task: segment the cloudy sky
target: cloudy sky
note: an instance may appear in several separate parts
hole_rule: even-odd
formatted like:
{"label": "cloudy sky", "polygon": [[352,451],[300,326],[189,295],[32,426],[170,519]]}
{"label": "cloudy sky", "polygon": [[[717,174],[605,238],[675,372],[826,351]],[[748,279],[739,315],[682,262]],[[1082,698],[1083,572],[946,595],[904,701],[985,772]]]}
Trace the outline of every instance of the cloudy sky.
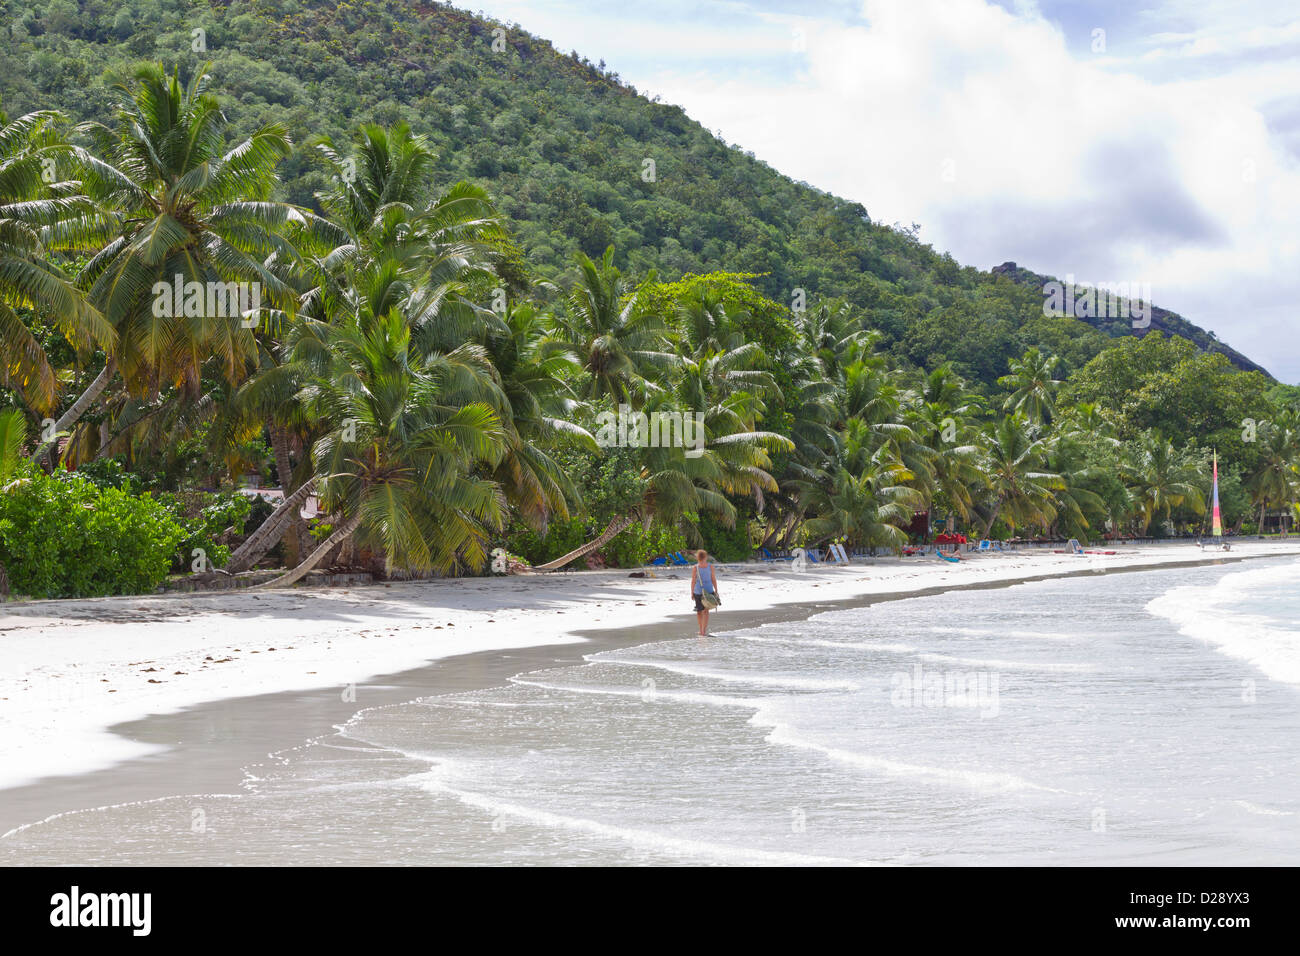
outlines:
{"label": "cloudy sky", "polygon": [[1005,261],[1084,282],[1149,282],[1155,302],[1201,324],[1287,382],[1300,382],[1300,222],[1300,5],[1272,0],[843,0],[650,0],[600,5],[576,0],[482,0],[483,11],[605,64],[643,92],[680,105],[696,120],[794,178],[862,203],[878,222],[921,225],[921,238],[963,262],[986,269]]}

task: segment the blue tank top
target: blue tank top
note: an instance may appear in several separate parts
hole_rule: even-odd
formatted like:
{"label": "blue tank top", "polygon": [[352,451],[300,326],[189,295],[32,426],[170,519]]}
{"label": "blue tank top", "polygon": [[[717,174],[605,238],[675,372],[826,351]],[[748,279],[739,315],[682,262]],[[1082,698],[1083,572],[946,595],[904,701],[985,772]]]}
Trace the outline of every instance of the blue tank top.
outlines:
{"label": "blue tank top", "polygon": [[[700,594],[705,590],[713,591],[715,588],[713,580],[713,574],[711,566],[701,566],[697,565],[696,568],[697,573],[693,593]],[[704,585],[707,581],[707,587]]]}

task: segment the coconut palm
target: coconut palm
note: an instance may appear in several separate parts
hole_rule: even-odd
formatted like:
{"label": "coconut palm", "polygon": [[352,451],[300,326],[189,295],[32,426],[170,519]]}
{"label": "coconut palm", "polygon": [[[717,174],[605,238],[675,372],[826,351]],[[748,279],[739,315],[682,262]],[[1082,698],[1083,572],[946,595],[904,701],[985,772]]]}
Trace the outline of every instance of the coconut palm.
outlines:
{"label": "coconut palm", "polygon": [[[478,469],[496,467],[504,453],[504,432],[495,408],[502,400],[488,357],[480,347],[466,345],[450,353],[427,355],[415,346],[409,321],[396,307],[378,315],[369,311],[367,303],[386,298],[362,282],[361,308],[354,316],[339,316],[322,332],[331,357],[326,374],[313,377],[300,396],[305,406],[331,429],[312,446],[316,480],[324,510],[338,520],[325,540],[294,569],[264,586],[285,586],[298,581],[336,547],[355,535],[358,543],[385,554],[390,565],[416,571],[451,571],[459,567],[478,569],[485,563],[488,535],[501,527],[505,502],[496,482],[477,476]],[[388,277],[382,275],[366,277],[382,284]]]}
{"label": "coconut palm", "polygon": [[1259,533],[1263,534],[1268,505],[1292,505],[1300,491],[1300,432],[1296,429],[1294,415],[1285,414],[1274,421],[1262,423],[1258,432],[1259,463],[1247,483],[1247,487],[1259,509]]}
{"label": "coconut palm", "polygon": [[597,449],[594,437],[573,420],[580,407],[569,385],[577,366],[568,353],[547,351],[544,346],[548,331],[544,318],[533,303],[510,304],[501,319],[503,328],[489,330],[483,345],[496,372],[507,404],[502,410],[505,426],[505,454],[491,476],[500,484],[510,505],[526,524],[543,533],[551,519],[568,517],[568,505],[580,498],[577,485],[550,453],[558,448]]}
{"label": "coconut palm", "polygon": [[1129,485],[1140,530],[1145,533],[1155,519],[1169,518],[1172,508],[1185,504],[1198,514],[1205,511],[1205,498],[1200,486],[1205,470],[1203,455],[1187,449],[1179,449],[1156,429],[1144,433],[1128,449],[1127,460],[1121,464],[1121,472]]}
{"label": "coconut palm", "polygon": [[1047,440],[1039,435],[1037,428],[1022,415],[1017,413],[1000,419],[986,427],[983,437],[985,471],[989,512],[981,538],[987,538],[996,520],[1001,516],[1013,529],[1031,524],[1046,528],[1055,516],[1054,493],[1065,486],[1064,477],[1047,469],[1045,464],[1049,448]]}
{"label": "coconut palm", "polygon": [[[298,518],[300,504],[318,489],[305,461],[294,469],[281,448],[292,443],[306,450],[322,431],[298,397],[307,383],[330,373],[333,360],[329,329],[339,316],[379,315],[396,308],[412,330],[412,350],[423,355],[442,355],[490,335],[509,338],[511,331],[494,313],[474,301],[474,286],[497,281],[490,271],[504,233],[498,213],[481,189],[462,182],[438,195],[430,182],[434,157],[428,142],[401,123],[389,130],[367,124],[353,134],[353,156],[346,156],[326,137],[315,148],[332,171],[331,186],[317,197],[329,218],[291,223],[287,231],[302,257],[302,267],[285,278],[299,292],[296,316],[269,312],[278,336],[263,340],[268,352],[261,360],[262,371],[239,391],[238,404],[258,421],[266,421],[286,494],[284,501],[231,557],[226,570],[239,571],[251,567]],[[505,429],[508,454],[498,468],[526,504],[523,513],[542,524],[550,513],[562,513],[567,485],[559,469],[520,435],[511,418],[509,400],[499,393],[494,407]]]}
{"label": "coconut palm", "polygon": [[1024,414],[1031,422],[1044,423],[1050,421],[1054,412],[1055,395],[1064,382],[1054,377],[1060,361],[1056,356],[1042,354],[1037,347],[1030,347],[1020,359],[1012,359],[1009,363],[1011,374],[998,378],[998,384],[1012,391],[1004,404],[1004,412]]}
{"label": "coconut palm", "polygon": [[9,122],[0,112],[0,384],[16,389],[31,408],[41,415],[54,411],[60,384],[42,346],[15,310],[30,309],[59,332],[82,353],[94,346],[111,347],[115,332],[65,274],[49,260],[54,252],[82,249],[87,241],[82,225],[95,218],[94,204],[78,193],[79,183],[53,180],[69,148],[53,128],[62,115],[52,111],[36,111]]}
{"label": "coconut palm", "polygon": [[117,84],[119,103],[112,126],[91,121],[78,128],[95,142],[94,150],[71,149],[85,192],[113,217],[112,229],[103,229],[106,245],[87,263],[80,276],[89,300],[118,334],[102,371],[55,425],[57,431],[69,429],[119,374],[132,394],[151,395],[170,385],[184,398],[199,394],[201,369],[210,365],[230,382],[242,380],[255,353],[247,315],[231,314],[229,298],[217,303],[215,295],[186,297],[183,316],[160,306],[158,289],[173,289],[176,282],[221,283],[224,290],[244,288],[282,309],[292,308],[292,291],[267,263],[274,257],[293,258],[295,252],[280,232],[289,221],[305,222],[308,214],[289,205],[269,200],[277,162],[290,153],[290,143],[282,128],[270,125],[231,145],[227,143],[228,121],[208,85],[207,67],[197,70],[187,86],[155,63],[137,68],[128,83]]}
{"label": "coconut palm", "polygon": [[837,538],[853,546],[900,548],[908,539],[901,527],[910,523],[915,508],[923,504],[923,495],[907,483],[914,477],[888,447],[870,448],[873,444],[869,426],[857,419],[850,421],[846,431],[843,451],[830,468],[810,479],[795,482],[802,503],[811,516],[802,526],[810,544]]}
{"label": "coconut palm", "polygon": [[629,288],[614,265],[612,245],[598,263],[578,253],[579,279],[567,296],[565,310],[554,317],[554,330],[548,348],[573,354],[585,374],[584,397],[593,400],[602,398],[639,408],[648,393],[658,387],[654,380],[666,377],[677,365],[677,357],[667,349],[665,320],[644,307],[640,290]]}

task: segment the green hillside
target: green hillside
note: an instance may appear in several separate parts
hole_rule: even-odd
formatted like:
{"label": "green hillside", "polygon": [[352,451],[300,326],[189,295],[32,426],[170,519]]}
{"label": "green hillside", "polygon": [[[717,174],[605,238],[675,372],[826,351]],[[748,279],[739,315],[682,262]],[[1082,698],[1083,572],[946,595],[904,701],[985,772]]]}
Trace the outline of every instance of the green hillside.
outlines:
{"label": "green hillside", "polygon": [[[930,369],[946,360],[987,390],[1030,345],[1058,354],[1068,370],[1078,369],[1128,328],[1043,317],[1041,292],[1019,274],[1003,276],[963,266],[919,241],[916,226],[890,226],[871,220],[869,210],[785,177],[751,155],[725,144],[674,106],[650,101],[603,68],[536,37],[447,6],[378,0],[361,3],[273,0],[195,3],[178,0],[0,0],[0,105],[11,117],[53,105],[79,119],[104,119],[112,110],[111,78],[145,58],[180,65],[183,75],[209,60],[235,130],[246,133],[270,122],[283,123],[296,144],[324,134],[341,143],[359,122],[408,123],[437,147],[439,182],[470,179],[485,186],[507,215],[520,248],[513,280],[572,280],[575,251],[595,257],[613,243],[619,268],[638,277],[656,269],[664,279],[716,270],[762,274],[757,286],[776,301],[843,299],[884,336],[883,350],[900,361]],[[329,174],[305,149],[280,164],[281,198],[311,206]],[[1182,318],[1157,311],[1158,327],[1228,356],[1239,368],[1259,367]]]}

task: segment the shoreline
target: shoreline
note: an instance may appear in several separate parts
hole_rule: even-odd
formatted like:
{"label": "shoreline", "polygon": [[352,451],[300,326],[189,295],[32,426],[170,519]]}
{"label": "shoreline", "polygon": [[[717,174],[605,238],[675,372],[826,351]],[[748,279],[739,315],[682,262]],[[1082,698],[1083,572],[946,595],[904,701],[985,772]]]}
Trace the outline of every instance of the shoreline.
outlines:
{"label": "shoreline", "polygon": [[[521,577],[382,584],[335,596],[354,600],[328,609],[359,630],[349,641],[334,631],[276,646],[280,658],[230,660],[245,670],[229,670],[218,685],[196,686],[185,701],[179,691],[114,702],[121,719],[104,709],[79,710],[80,693],[35,695],[23,721],[0,722],[0,744],[27,744],[8,751],[42,748],[64,757],[63,768],[37,777],[10,765],[8,777],[0,777],[0,835],[53,815],[134,801],[207,792],[239,792],[240,770],[272,754],[328,733],[359,710],[441,694],[501,685],[517,673],[582,661],[585,655],[615,647],[693,635],[694,615],[673,588],[686,588],[688,576],[669,572],[655,579],[627,579],[628,572],[578,572],[534,581],[534,588],[519,588]],[[804,618],[829,610],[939,594],[950,590],[1005,587],[1031,580],[1218,564],[1300,554],[1300,546],[1257,546],[1210,556],[1180,546],[1149,547],[1116,557],[1022,554],[972,557],[960,565],[936,564],[922,559],[878,558],[875,564],[811,568],[805,573],[755,565],[722,566],[723,615],[713,628],[717,633]],[[70,604],[74,615],[52,624],[41,615],[9,615],[0,618],[0,656],[5,656],[15,630],[51,653],[63,637],[62,650],[71,651],[123,628],[158,634],[158,608],[147,621],[75,617],[93,601],[121,607],[142,598],[95,599]],[[332,595],[293,591],[268,593],[292,604],[270,615],[284,629],[303,620],[304,600]],[[443,615],[459,616],[461,627],[432,646],[420,632]],[[325,667],[310,651],[336,655],[329,677],[352,671],[352,680],[303,680]],[[224,608],[233,592],[180,596],[176,611],[217,611],[191,608],[192,602],[213,599]],[[380,654],[358,659],[382,629],[400,637]],[[52,684],[60,672],[78,667],[77,661],[42,661]],[[32,677],[0,676],[0,698],[17,696],[11,687]],[[576,613],[588,618],[578,628],[556,618]],[[527,623],[532,634],[510,633],[509,623]],[[291,675],[288,662],[319,669]],[[200,619],[198,634],[212,634],[213,621]],[[194,637],[195,621],[176,618]],[[417,625],[410,622],[411,609],[426,614]],[[514,607],[499,607],[500,599],[517,598]],[[342,611],[359,612],[360,625]],[[405,623],[405,641],[393,619]],[[83,677],[73,687],[94,686]],[[0,717],[10,717],[0,699]]]}

